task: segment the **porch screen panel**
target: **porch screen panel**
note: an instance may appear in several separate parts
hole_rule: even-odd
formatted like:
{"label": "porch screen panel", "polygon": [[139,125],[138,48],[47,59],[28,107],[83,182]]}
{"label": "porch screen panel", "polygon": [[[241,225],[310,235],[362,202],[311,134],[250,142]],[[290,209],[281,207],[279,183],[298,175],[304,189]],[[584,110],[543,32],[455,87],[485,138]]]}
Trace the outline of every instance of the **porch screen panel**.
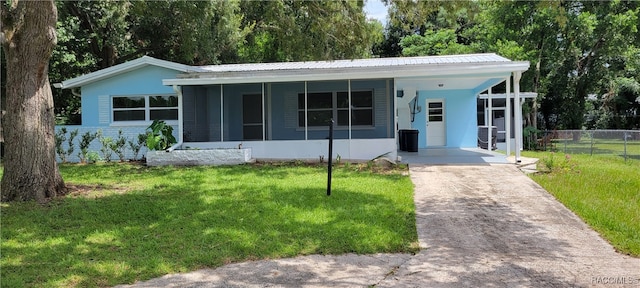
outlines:
{"label": "porch screen panel", "polygon": [[[373,115],[373,91],[351,91],[351,126],[374,126]],[[337,122],[338,126],[349,126],[349,121],[348,117],[349,113],[348,92],[337,92]]]}
{"label": "porch screen panel", "polygon": [[263,127],[262,94],[247,94],[243,96],[243,140],[263,140]]}
{"label": "porch screen panel", "polygon": [[[307,123],[308,127],[312,127],[327,126],[333,115],[333,97],[332,93],[307,93],[308,100],[307,107]],[[298,127],[305,127],[305,120],[304,93],[300,93],[298,96]]]}
{"label": "porch screen panel", "polygon": [[[393,110],[393,79],[368,79],[366,80],[351,80],[352,94],[352,117],[358,117],[358,114],[365,114],[365,117],[360,117],[357,119],[352,119],[352,139],[367,139],[390,138],[394,137],[394,129],[393,125],[394,121],[392,112]],[[372,94],[372,101],[367,97],[358,97],[357,95],[366,91]],[[363,122],[363,118],[371,122]],[[360,112],[356,112],[359,108]]]}
{"label": "porch screen panel", "polygon": [[298,113],[298,94],[303,93],[304,95],[305,87],[304,82],[282,82],[280,83],[272,83],[268,85],[267,93],[268,95],[266,101],[268,101],[265,106],[267,110],[266,125],[268,125],[267,134],[269,140],[305,140],[304,128],[300,129],[298,125],[299,124]]}
{"label": "porch screen panel", "polygon": [[[259,138],[251,131],[256,130],[254,126],[262,125],[262,113],[260,116],[260,123],[253,123],[253,118],[248,118],[249,122],[245,123],[245,114],[250,114],[250,112],[244,113],[245,108],[260,114],[262,109],[261,99],[262,87],[260,83],[254,84],[235,84],[223,85],[223,125],[224,141],[238,141],[262,139],[262,131]],[[256,98],[255,104],[253,100],[243,101],[246,94],[251,99]],[[248,135],[245,135],[245,126],[246,128]]]}
{"label": "porch screen panel", "polygon": [[208,132],[209,126],[207,120],[207,112],[208,98],[206,94],[206,90],[202,87],[184,86],[183,89],[183,138],[185,142],[206,142],[210,141]]}

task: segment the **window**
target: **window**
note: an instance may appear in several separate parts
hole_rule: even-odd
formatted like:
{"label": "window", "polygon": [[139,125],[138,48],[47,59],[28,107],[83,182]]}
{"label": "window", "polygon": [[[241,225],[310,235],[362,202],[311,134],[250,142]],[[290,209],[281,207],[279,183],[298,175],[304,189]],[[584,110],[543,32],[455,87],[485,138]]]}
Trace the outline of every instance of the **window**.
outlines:
{"label": "window", "polygon": [[132,121],[175,120],[178,120],[178,98],[174,95],[142,95],[140,96],[115,96],[112,98],[113,110],[113,122]]}
{"label": "window", "polygon": [[[337,121],[337,126],[349,126],[349,99],[348,92],[325,92],[323,93],[307,93],[307,121],[308,127],[327,126],[331,118]],[[373,126],[373,95],[372,91],[351,91],[351,122],[352,126]],[[298,117],[299,127],[305,127],[305,96],[303,92],[298,95]]]}
{"label": "window", "polygon": [[[307,113],[308,119],[308,126],[326,126],[328,125],[333,113],[333,93],[308,93]],[[298,96],[298,119],[300,128],[305,126],[305,94],[301,92]]]}

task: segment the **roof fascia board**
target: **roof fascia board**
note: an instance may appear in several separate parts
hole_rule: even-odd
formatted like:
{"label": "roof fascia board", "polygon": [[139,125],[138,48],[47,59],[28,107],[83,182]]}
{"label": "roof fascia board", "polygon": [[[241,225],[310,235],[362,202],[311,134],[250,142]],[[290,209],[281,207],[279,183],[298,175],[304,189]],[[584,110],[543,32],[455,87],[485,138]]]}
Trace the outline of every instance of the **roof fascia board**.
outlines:
{"label": "roof fascia board", "polygon": [[137,59],[113,66],[90,73],[74,78],[61,82],[60,88],[64,89],[80,87],[87,84],[107,78],[123,73],[135,70],[150,65],[175,70],[181,72],[200,72],[205,71],[200,68],[155,58],[147,56],[144,56]]}
{"label": "roof fascia board", "polygon": [[[471,75],[489,77],[506,77],[515,71],[526,71],[529,67],[529,62],[509,62],[500,64],[452,65],[433,65],[399,66],[379,67],[384,69],[363,68],[307,70],[256,71],[252,72],[205,73],[189,74],[185,78],[169,79],[163,79],[163,85],[196,85],[219,84],[260,83],[316,81],[350,79],[354,80],[363,79],[415,77],[438,77]],[[198,78],[189,78],[189,76],[198,76]]]}
{"label": "roof fascia board", "polygon": [[[520,92],[519,94],[521,98],[536,98],[538,94],[539,93],[534,92]],[[491,94],[491,98],[494,99],[506,99],[506,93],[499,93],[495,94]],[[478,97],[480,99],[488,99],[489,94],[479,94]],[[513,98],[515,94],[515,93],[513,91],[511,94]]]}

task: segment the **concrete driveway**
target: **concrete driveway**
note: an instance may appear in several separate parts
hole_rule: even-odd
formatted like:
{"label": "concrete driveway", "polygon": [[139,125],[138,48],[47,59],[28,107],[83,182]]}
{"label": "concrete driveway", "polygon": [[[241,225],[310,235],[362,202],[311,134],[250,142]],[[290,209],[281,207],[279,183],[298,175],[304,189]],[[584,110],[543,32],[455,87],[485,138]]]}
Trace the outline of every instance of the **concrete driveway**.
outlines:
{"label": "concrete driveway", "polygon": [[419,239],[422,249],[417,255],[393,254],[321,256],[317,255],[275,260],[267,260],[234,264],[214,269],[205,269],[183,274],[174,274],[124,287],[372,287],[588,287],[592,286],[613,287],[640,287],[640,260],[616,253],[612,247],[571,212],[513,165],[505,164],[445,166],[412,164],[410,168],[411,177],[415,185],[415,198]]}
{"label": "concrete driveway", "polygon": [[519,287],[610,286],[608,282],[616,281],[631,286],[640,286],[640,260],[616,253],[612,247],[575,215],[513,165],[465,166],[440,166],[412,165],[411,178],[416,186],[415,195],[419,240],[423,250],[401,267],[393,276],[381,282],[379,286],[412,287],[423,283],[428,287],[512,286]]}

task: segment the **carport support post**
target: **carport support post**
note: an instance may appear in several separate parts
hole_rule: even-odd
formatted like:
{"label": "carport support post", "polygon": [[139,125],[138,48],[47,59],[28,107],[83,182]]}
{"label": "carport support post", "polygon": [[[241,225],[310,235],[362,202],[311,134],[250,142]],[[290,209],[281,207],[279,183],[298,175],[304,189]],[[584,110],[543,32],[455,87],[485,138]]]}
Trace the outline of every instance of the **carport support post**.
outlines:
{"label": "carport support post", "polygon": [[331,196],[331,188],[332,168],[332,156],[333,136],[333,126],[334,120],[330,118],[329,127],[329,133],[328,164],[328,173],[327,192],[327,196]]}
{"label": "carport support post", "polygon": [[522,132],[522,106],[520,96],[520,87],[521,71],[517,71],[513,73],[514,79],[514,90],[515,98],[514,96],[515,118],[515,147],[515,160],[516,164],[521,163],[521,153],[523,133]]}

